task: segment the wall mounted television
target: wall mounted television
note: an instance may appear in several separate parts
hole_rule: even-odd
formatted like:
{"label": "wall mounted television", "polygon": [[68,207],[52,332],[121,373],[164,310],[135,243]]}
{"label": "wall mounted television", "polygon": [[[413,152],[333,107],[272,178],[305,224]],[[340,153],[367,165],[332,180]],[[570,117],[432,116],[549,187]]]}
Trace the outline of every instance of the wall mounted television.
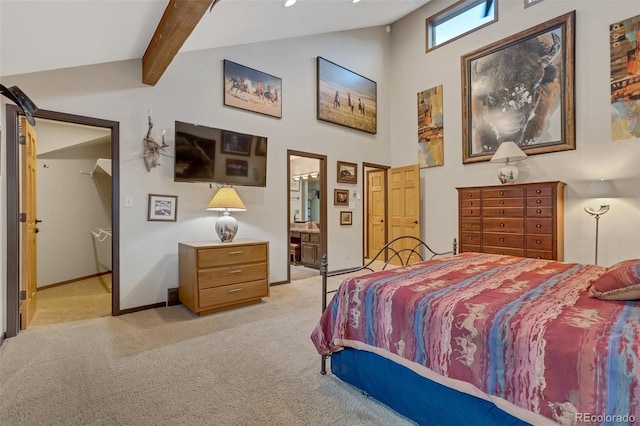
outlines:
{"label": "wall mounted television", "polygon": [[267,149],[267,138],[243,133],[188,123],[180,121],[175,121],[175,147],[174,182],[212,182],[220,184],[266,187]]}

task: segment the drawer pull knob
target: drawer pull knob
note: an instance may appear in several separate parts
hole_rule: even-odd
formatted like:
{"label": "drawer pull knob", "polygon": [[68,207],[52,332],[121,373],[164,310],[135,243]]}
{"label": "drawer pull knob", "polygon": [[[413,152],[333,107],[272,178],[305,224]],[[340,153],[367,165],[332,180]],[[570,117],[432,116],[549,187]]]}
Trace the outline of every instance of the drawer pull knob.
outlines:
{"label": "drawer pull knob", "polygon": [[468,203],[469,205],[473,205],[473,201],[469,201]]}
{"label": "drawer pull knob", "polygon": [[235,292],[242,291],[242,288],[235,288],[233,289],[229,289],[228,292],[231,293]]}
{"label": "drawer pull knob", "polygon": [[500,202],[499,202],[501,205],[504,204],[504,200],[500,200]]}
{"label": "drawer pull knob", "polygon": [[230,274],[235,274],[243,272],[243,270],[232,270],[234,271],[229,271]]}
{"label": "drawer pull knob", "polygon": [[473,212],[473,210],[470,209],[469,212],[471,215]]}
{"label": "drawer pull knob", "polygon": [[541,209],[537,209],[536,212],[536,213],[541,214],[542,212],[542,210]]}
{"label": "drawer pull knob", "polygon": [[536,244],[541,244],[541,240],[536,240]]}
{"label": "drawer pull knob", "polygon": [[472,227],[473,225],[472,221],[471,223],[470,221],[468,224],[469,227]]}
{"label": "drawer pull knob", "polygon": [[471,191],[470,193],[469,191],[468,196],[471,197],[472,195]]}
{"label": "drawer pull knob", "polygon": [[500,212],[502,214],[504,214],[504,209],[501,209]]}
{"label": "drawer pull knob", "polygon": [[541,204],[542,200],[541,202],[541,199],[537,199],[536,202],[537,204]]}
{"label": "drawer pull knob", "polygon": [[244,251],[241,250],[237,250],[239,251],[235,251],[229,252],[229,255],[233,255],[240,254]]}
{"label": "drawer pull knob", "polygon": [[540,224],[536,224],[536,226],[535,224],[536,228],[540,228],[543,226]]}
{"label": "drawer pull knob", "polygon": [[539,255],[535,258],[540,259],[541,259],[541,256]]}
{"label": "drawer pull knob", "polygon": [[504,239],[504,238],[501,237],[500,240],[502,242],[506,241]]}
{"label": "drawer pull knob", "polygon": [[504,223],[500,223],[500,227],[503,228],[505,227],[505,224]]}
{"label": "drawer pull knob", "polygon": [[503,196],[504,194],[504,192],[502,191],[500,191],[500,195]]}
{"label": "drawer pull knob", "polygon": [[539,189],[537,189],[536,192],[537,194],[541,194],[541,190]]}
{"label": "drawer pull knob", "polygon": [[473,240],[473,236],[469,236],[468,238],[469,240]]}

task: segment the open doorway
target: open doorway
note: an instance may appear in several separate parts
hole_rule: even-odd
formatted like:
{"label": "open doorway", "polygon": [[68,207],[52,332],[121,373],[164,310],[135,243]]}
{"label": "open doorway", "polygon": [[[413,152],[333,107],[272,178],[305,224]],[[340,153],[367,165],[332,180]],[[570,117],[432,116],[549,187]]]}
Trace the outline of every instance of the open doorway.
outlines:
{"label": "open doorway", "polygon": [[[81,272],[74,278],[97,278],[97,285],[108,291],[106,311],[111,315],[119,315],[119,236],[118,232],[119,222],[119,171],[118,167],[119,153],[119,126],[116,122],[49,111],[39,110],[34,116],[41,132],[47,132],[46,127],[61,129],[70,126],[85,135],[83,143],[48,146],[36,162],[36,168],[48,173],[73,174],[74,181],[92,192],[94,207],[104,211],[85,231],[84,238],[88,241],[91,258],[96,273],[85,274]],[[42,271],[46,262],[36,256],[26,258],[20,255],[20,238],[23,231],[20,220],[21,200],[21,158],[19,141],[20,135],[19,120],[21,113],[17,107],[7,104],[7,278],[7,337],[16,336],[21,326],[20,308],[21,286],[25,267],[33,267]],[[38,226],[43,228],[49,226],[50,246],[55,248],[55,241],[71,235],[57,236],[52,235],[58,230],[51,224],[58,218],[72,215],[74,211],[79,209],[62,202],[62,190],[72,194],[74,189],[62,183],[42,190],[46,197],[43,205],[49,204],[49,221]],[[42,286],[56,287],[74,279],[67,280],[49,271],[43,273],[46,282]],[[95,158],[85,160],[87,164],[80,169],[69,164],[78,165],[77,160],[95,154]],[[62,205],[66,210],[56,211],[56,205]],[[74,139],[69,133],[62,140]],[[74,255],[65,251],[65,258]],[[48,179],[47,185],[55,179]],[[106,157],[99,161],[99,156]],[[48,245],[43,240],[43,247]]]}
{"label": "open doorway", "polygon": [[287,221],[287,238],[289,242],[288,259],[288,282],[294,281],[319,275],[322,257],[327,251],[327,225],[326,221],[327,197],[326,156],[317,154],[288,150],[287,194],[288,198]]}

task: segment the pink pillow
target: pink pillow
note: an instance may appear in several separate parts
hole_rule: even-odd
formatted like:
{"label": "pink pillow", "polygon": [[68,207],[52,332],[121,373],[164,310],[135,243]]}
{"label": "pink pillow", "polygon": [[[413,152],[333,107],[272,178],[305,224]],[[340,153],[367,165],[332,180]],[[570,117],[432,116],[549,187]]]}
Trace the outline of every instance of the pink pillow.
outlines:
{"label": "pink pillow", "polygon": [[595,280],[591,281],[590,296],[608,300],[633,300],[640,299],[640,259],[630,259],[618,263],[610,267],[605,273]]}

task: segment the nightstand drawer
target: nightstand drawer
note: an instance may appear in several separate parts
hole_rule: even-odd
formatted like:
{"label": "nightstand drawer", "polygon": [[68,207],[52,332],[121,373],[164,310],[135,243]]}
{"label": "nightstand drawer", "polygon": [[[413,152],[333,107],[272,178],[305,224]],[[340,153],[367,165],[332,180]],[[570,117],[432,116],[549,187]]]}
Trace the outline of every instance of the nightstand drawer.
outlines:
{"label": "nightstand drawer", "polygon": [[550,197],[553,193],[553,188],[550,186],[542,186],[538,187],[533,187],[527,188],[527,189],[526,193],[527,197],[532,197],[543,196]]}
{"label": "nightstand drawer", "polygon": [[481,204],[485,207],[524,207],[524,198],[491,198],[489,199],[483,199]]}
{"label": "nightstand drawer", "polygon": [[527,257],[530,258],[542,259],[551,260],[555,260],[554,256],[552,251],[545,251],[531,250],[527,250]]}
{"label": "nightstand drawer", "polygon": [[527,198],[527,206],[528,208],[537,207],[549,207],[553,205],[553,199],[549,197],[537,197],[533,198],[529,197],[531,198]]}
{"label": "nightstand drawer", "polygon": [[257,244],[253,245],[245,245],[241,246],[237,245],[228,247],[215,247],[198,250],[198,268],[201,269],[221,266],[225,266],[244,263],[266,261],[267,257],[267,248],[266,244]]}
{"label": "nightstand drawer", "polygon": [[460,209],[460,215],[463,217],[480,217],[481,215],[481,209],[478,205],[478,207],[470,207],[462,206]]}
{"label": "nightstand drawer", "polygon": [[526,209],[528,218],[541,217],[552,217],[553,213],[553,208],[551,207],[530,207]]}
{"label": "nightstand drawer", "polygon": [[261,279],[267,276],[267,264],[266,263],[257,263],[223,267],[213,269],[199,270],[198,275],[199,285],[200,289],[215,287]]}
{"label": "nightstand drawer", "polygon": [[254,281],[224,286],[205,289],[199,291],[199,307],[202,309],[207,309],[234,303],[244,300],[257,299],[268,296],[268,285],[266,280]]}

